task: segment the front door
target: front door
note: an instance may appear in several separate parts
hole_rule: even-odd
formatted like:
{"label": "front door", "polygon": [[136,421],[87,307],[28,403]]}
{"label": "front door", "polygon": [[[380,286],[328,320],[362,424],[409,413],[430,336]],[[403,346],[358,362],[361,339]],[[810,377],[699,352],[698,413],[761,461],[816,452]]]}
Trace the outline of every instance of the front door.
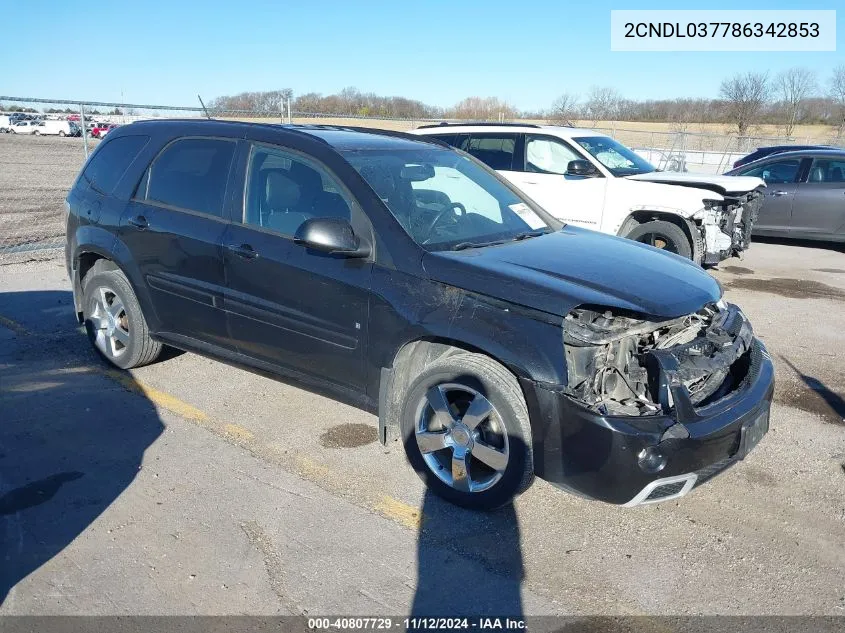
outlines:
{"label": "front door", "polygon": [[228,139],[184,138],[167,145],[151,164],[122,217],[120,230],[121,238],[129,248],[150,294],[159,332],[228,347],[228,337],[222,300],[225,283],[221,246],[221,241],[228,222],[224,217],[224,203],[236,141]]}
{"label": "front door", "polygon": [[765,197],[757,220],[754,225],[754,230],[784,232],[789,229],[795,196],[799,186],[798,182],[802,158],[787,158],[775,159],[742,172],[738,175],[760,177],[766,182]]}
{"label": "front door", "polygon": [[327,168],[296,152],[275,146],[256,144],[251,149],[248,160],[242,222],[232,222],[224,236],[224,264],[227,281],[225,304],[231,334],[240,352],[255,359],[348,387],[359,388],[364,385],[363,348],[366,341],[368,300],[372,262],[367,259],[352,259],[316,252],[294,243],[293,236],[302,222],[311,217],[341,217],[356,223],[351,215],[360,213],[350,196]]}
{"label": "front door", "polygon": [[582,156],[560,139],[549,136],[526,134],[525,138],[524,151],[524,169],[508,176],[515,184],[553,216],[566,222],[598,230],[601,225],[607,183],[607,179],[601,176],[591,177],[566,175],[568,165],[571,160],[585,160]]}

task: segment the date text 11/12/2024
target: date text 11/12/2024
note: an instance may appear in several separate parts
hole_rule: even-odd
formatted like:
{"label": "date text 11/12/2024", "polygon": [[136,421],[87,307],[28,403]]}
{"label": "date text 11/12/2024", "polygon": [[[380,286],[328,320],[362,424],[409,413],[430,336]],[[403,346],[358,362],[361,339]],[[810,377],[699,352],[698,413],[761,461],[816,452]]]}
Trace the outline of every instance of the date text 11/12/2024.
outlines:
{"label": "date text 11/12/2024", "polygon": [[483,631],[526,630],[525,619],[510,617],[479,617],[475,618],[455,617],[403,617],[399,618],[379,617],[323,617],[308,618],[308,629],[315,631],[342,630],[390,630],[394,628],[409,630],[474,630]]}

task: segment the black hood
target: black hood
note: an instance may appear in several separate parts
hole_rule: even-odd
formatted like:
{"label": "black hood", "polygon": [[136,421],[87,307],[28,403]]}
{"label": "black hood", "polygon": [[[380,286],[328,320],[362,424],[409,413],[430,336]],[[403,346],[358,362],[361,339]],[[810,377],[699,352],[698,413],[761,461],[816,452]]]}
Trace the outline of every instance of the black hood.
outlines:
{"label": "black hood", "polygon": [[577,305],[588,304],[620,308],[658,317],[671,318],[691,313],[720,298],[721,290],[717,282],[700,267],[681,257],[629,240],[606,235],[585,229],[567,226],[560,231],[539,237],[484,248],[426,253],[423,262],[426,272],[434,280],[470,291],[562,316]]}

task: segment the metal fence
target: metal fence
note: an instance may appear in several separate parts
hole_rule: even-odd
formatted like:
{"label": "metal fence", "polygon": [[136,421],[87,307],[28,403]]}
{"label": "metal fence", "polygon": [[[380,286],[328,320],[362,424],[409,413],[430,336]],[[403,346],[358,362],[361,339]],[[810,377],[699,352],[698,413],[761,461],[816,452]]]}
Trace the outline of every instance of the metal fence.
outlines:
{"label": "metal fence", "polygon": [[[69,119],[86,132],[78,137],[59,136],[56,125],[37,126],[30,130],[19,129],[18,133],[0,134],[0,264],[58,257],[64,245],[64,197],[89,153],[101,141],[94,137],[109,125],[124,125],[135,121],[164,118],[198,118],[209,116],[219,119],[274,123],[310,124],[317,123],[341,126],[359,126],[406,131],[432,120],[417,118],[370,117],[352,114],[342,115],[291,111],[289,103],[280,103],[277,111],[222,110],[206,109],[200,106],[164,106],[160,105],[72,101],[0,96],[0,111],[8,112],[14,106],[33,109],[32,115],[59,121]],[[654,130],[655,124],[627,124],[616,126],[602,122],[594,129],[612,136],[635,150],[657,167],[664,170],[721,173],[730,168],[735,160],[759,146],[798,144],[844,144],[835,134],[797,137],[754,136],[738,137],[727,133]],[[525,123],[546,123],[526,119]],[[589,122],[577,122],[588,127]]]}

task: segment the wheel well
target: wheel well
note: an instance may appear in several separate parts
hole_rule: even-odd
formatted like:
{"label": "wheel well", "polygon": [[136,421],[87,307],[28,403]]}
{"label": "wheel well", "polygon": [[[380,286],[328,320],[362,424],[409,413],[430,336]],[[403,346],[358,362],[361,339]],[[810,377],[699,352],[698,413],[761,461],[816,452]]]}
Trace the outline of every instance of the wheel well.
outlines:
{"label": "wheel well", "polygon": [[635,228],[641,224],[654,220],[660,220],[669,222],[676,225],[683,230],[692,247],[696,248],[696,241],[693,235],[694,228],[690,221],[676,214],[665,212],[645,210],[632,212],[622,224],[618,234],[621,237],[625,237]]}
{"label": "wheel well", "polygon": [[82,297],[83,281],[85,277],[96,265],[102,270],[118,269],[117,265],[106,257],[100,254],[92,252],[82,252],[77,258],[76,274],[73,283],[75,306],[78,320],[81,324],[83,320],[82,307]]}
{"label": "wheel well", "polygon": [[484,354],[512,371],[506,364],[475,347],[456,341],[441,339],[420,339],[406,343],[397,352],[390,367],[382,368],[379,393],[379,436],[383,444],[387,442],[389,429],[398,430],[402,396],[413,381],[427,366],[439,359],[452,355],[466,352]]}

